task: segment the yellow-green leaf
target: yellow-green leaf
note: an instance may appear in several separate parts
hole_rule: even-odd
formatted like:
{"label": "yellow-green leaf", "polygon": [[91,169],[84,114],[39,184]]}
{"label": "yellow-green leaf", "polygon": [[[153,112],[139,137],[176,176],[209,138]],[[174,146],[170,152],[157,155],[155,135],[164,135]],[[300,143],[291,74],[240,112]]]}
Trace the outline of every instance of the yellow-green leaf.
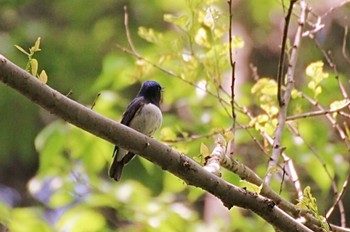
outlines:
{"label": "yellow-green leaf", "polygon": [[21,47],[17,45],[14,45],[17,49],[28,56],[30,56],[30,54]]}
{"label": "yellow-green leaf", "polygon": [[33,59],[30,60],[29,63],[30,61],[31,73],[34,77],[35,76],[37,75],[38,67],[38,62],[37,60],[33,58]]}
{"label": "yellow-green leaf", "polygon": [[40,43],[41,39],[42,38],[38,37],[34,45],[30,50],[32,53],[39,51],[41,51],[40,47]]}
{"label": "yellow-green leaf", "polygon": [[210,45],[208,39],[207,33],[205,29],[201,27],[202,28],[199,28],[195,36],[195,42],[199,45],[205,47],[210,47]]}
{"label": "yellow-green leaf", "polygon": [[155,30],[151,28],[139,27],[138,30],[138,35],[142,38],[151,43],[156,43],[160,42],[163,37],[163,34],[155,31]]}
{"label": "yellow-green leaf", "polygon": [[242,37],[238,36],[233,36],[232,39],[232,48],[239,49],[244,47],[244,39],[243,41]]}
{"label": "yellow-green leaf", "polygon": [[[349,104],[349,101],[346,99],[342,99],[344,100],[336,101],[332,102],[330,105],[330,110],[335,111],[339,110],[343,108]],[[337,115],[337,112],[335,112],[332,115],[335,119]]]}
{"label": "yellow-green leaf", "polygon": [[47,83],[48,78],[46,73],[45,70],[42,70],[40,74],[38,79],[45,84]]}
{"label": "yellow-green leaf", "polygon": [[165,21],[173,24],[178,26],[184,30],[187,31],[192,27],[192,23],[190,17],[186,15],[182,16],[177,16],[170,14],[164,14],[163,18],[164,20]]}
{"label": "yellow-green leaf", "polygon": [[255,193],[259,194],[261,192],[262,186],[262,185],[259,186],[244,180],[239,181],[243,184],[242,185],[241,187],[245,187],[248,190]]}
{"label": "yellow-green leaf", "polygon": [[173,142],[177,140],[177,138],[176,134],[172,128],[168,127],[163,127],[160,132],[160,140],[162,141],[169,142]]}
{"label": "yellow-green leaf", "polygon": [[210,152],[207,146],[203,143],[201,143],[200,148],[200,154],[205,157],[209,156],[210,154]]}
{"label": "yellow-green leaf", "polygon": [[349,102],[347,99],[342,99],[344,100],[334,101],[330,104],[330,109],[333,111],[338,110],[343,108],[350,103]]}

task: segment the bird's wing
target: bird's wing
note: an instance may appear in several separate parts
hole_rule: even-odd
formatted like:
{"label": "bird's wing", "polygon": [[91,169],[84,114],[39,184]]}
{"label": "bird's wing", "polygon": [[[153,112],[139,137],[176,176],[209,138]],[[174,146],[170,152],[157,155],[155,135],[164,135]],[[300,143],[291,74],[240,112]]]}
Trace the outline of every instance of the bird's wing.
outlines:
{"label": "bird's wing", "polygon": [[141,96],[136,98],[131,101],[123,115],[121,122],[123,124],[129,126],[131,121],[135,115],[137,111],[141,108],[142,108],[145,103],[145,101],[144,97]]}

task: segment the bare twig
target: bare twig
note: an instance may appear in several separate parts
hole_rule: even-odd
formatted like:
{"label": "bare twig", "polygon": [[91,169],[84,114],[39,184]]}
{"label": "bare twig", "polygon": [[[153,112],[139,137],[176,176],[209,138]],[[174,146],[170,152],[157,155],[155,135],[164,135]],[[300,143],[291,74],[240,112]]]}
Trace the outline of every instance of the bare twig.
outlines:
{"label": "bare twig", "polygon": [[299,119],[311,117],[324,115],[332,113],[338,112],[347,107],[350,105],[350,101],[349,101],[341,107],[336,109],[329,109],[321,110],[310,112],[305,113],[291,116],[288,116],[286,119],[286,121],[289,121]]}
{"label": "bare twig", "polygon": [[95,106],[97,101],[101,94],[102,93],[98,93],[95,97],[95,98],[90,108],[93,109]]}
{"label": "bare twig", "polygon": [[321,14],[321,18],[325,18],[326,17],[337,9],[340,8],[345,5],[349,3],[350,3],[350,0],[345,0],[343,1],[339,4],[330,8],[329,10],[322,15]]}
{"label": "bare twig", "polygon": [[336,205],[340,206],[339,207],[341,218],[341,225],[342,227],[346,227],[346,222],[345,211],[344,206],[342,202],[342,199],[348,187],[350,179],[350,172],[349,170],[346,179],[343,184],[341,191],[337,194],[336,193],[337,197],[333,204],[329,209],[326,214],[326,219],[329,219],[332,214],[334,210]]}
{"label": "bare twig", "polygon": [[344,30],[344,34],[342,48],[342,52],[343,56],[346,60],[349,64],[350,63],[350,59],[347,53],[346,48],[346,40],[348,32],[348,26],[345,26]]}
{"label": "bare twig", "polygon": [[[337,197],[336,200],[332,207],[327,212],[326,216],[328,219],[333,212],[336,204],[338,204],[340,213],[341,220],[341,224],[344,228],[346,224],[344,207],[342,202],[341,201],[342,198],[348,185],[350,176],[349,172],[347,176],[347,178],[343,184],[342,190],[337,194],[336,193]],[[330,121],[331,125],[336,129],[340,137],[343,141],[346,146],[348,151],[350,151],[350,142],[345,133],[341,127],[333,117],[328,113],[327,115],[326,113],[326,118]],[[325,110],[320,104],[309,97],[303,93],[303,97],[310,102],[310,103],[318,108],[323,111]]]}
{"label": "bare twig", "polygon": [[275,136],[272,148],[272,153],[271,158],[269,162],[267,173],[264,180],[267,185],[271,182],[272,174],[269,170],[275,167],[278,162],[279,157],[282,152],[284,148],[280,145],[282,134],[286,119],[288,106],[293,88],[294,88],[294,75],[296,63],[297,62],[298,52],[301,41],[303,29],[307,15],[308,8],[304,0],[300,0],[301,15],[300,16],[298,29],[297,29],[294,40],[287,72],[287,83],[286,88],[283,99],[283,104],[281,104],[280,110],[278,116],[278,124],[276,129],[274,135]]}
{"label": "bare twig", "polygon": [[235,100],[235,71],[236,63],[233,58],[233,53],[232,42],[233,44],[232,37],[232,20],[233,16],[232,9],[232,1],[228,0],[229,10],[229,54],[231,70],[231,104],[232,124],[232,130],[233,136],[229,144],[229,156],[232,160],[234,156],[235,132],[236,117],[234,104]]}
{"label": "bare twig", "polygon": [[[340,137],[343,141],[346,146],[348,151],[350,152],[350,142],[346,135],[344,131],[334,118],[328,113],[327,112],[326,117],[331,124],[337,131]],[[326,111],[327,110],[316,101],[311,98],[305,94],[302,94],[302,97],[306,99],[308,101],[314,106],[318,108],[318,109],[322,111]]]}
{"label": "bare twig", "polygon": [[296,0],[290,0],[290,3],[287,14],[285,18],[285,23],[284,28],[282,41],[281,50],[278,66],[277,80],[278,86],[278,90],[277,95],[279,104],[281,107],[284,103],[283,99],[282,98],[282,87],[284,78],[283,77],[283,72],[285,56],[285,52],[288,35],[289,25],[293,9],[294,4],[298,1]]}
{"label": "bare twig", "polygon": [[132,41],[129,29],[129,19],[128,14],[127,7],[125,4],[124,9],[124,23],[126,34],[127,40],[130,47],[133,52],[134,53],[140,56],[137,52],[134,45],[133,46],[133,41]]}

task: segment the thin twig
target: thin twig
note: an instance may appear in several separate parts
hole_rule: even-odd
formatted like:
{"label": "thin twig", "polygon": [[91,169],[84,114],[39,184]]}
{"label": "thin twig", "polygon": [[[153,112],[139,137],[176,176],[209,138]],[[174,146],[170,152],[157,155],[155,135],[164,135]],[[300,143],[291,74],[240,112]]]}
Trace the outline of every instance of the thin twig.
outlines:
{"label": "thin twig", "polygon": [[270,183],[273,174],[269,171],[274,167],[275,167],[278,162],[279,157],[282,152],[284,148],[280,145],[284,127],[286,120],[287,115],[287,111],[292,91],[294,87],[294,73],[295,71],[299,48],[301,41],[303,29],[304,24],[307,17],[308,7],[304,0],[300,0],[301,14],[299,20],[299,25],[296,32],[292,49],[289,63],[287,73],[287,83],[283,99],[283,103],[280,109],[278,116],[278,124],[274,134],[274,140],[272,148],[272,153],[270,161],[268,166],[267,173],[264,180],[266,184]]}
{"label": "thin twig", "polygon": [[[343,204],[341,201],[342,197],[343,197],[349,182],[350,175],[349,172],[346,179],[343,184],[343,186],[341,190],[337,195],[337,196],[336,200],[331,208],[327,211],[326,216],[328,219],[333,212],[336,204],[339,206],[340,215],[341,219],[341,224],[344,228],[346,223],[345,214]],[[346,146],[348,151],[350,151],[350,142],[345,133],[341,127],[337,122],[330,114],[326,114],[326,118],[330,121],[331,125],[336,129],[340,137],[344,142]],[[307,95],[303,94],[303,97],[311,103],[311,104],[324,111],[325,110],[319,103],[307,96]]]}
{"label": "thin twig", "polygon": [[133,41],[132,41],[129,29],[129,19],[128,14],[127,7],[125,4],[124,9],[124,23],[126,35],[128,43],[132,51],[136,54],[138,54],[136,50],[134,44],[133,46]]}
{"label": "thin twig", "polygon": [[[344,207],[342,203],[342,199],[348,187],[350,179],[350,171],[348,171],[347,177],[343,184],[341,191],[337,195],[337,197],[335,201],[328,211],[327,211],[326,215],[326,219],[329,219],[332,214],[334,210],[336,205],[338,205],[340,209],[344,210]],[[343,217],[341,217],[341,225],[342,227],[346,227],[346,225],[345,210],[344,212],[340,212],[341,215],[343,215]]]}
{"label": "thin twig", "polygon": [[279,105],[281,106],[285,103],[284,102],[282,98],[282,94],[283,76],[283,72],[285,56],[285,52],[288,35],[289,25],[293,9],[294,4],[298,1],[296,0],[290,0],[290,4],[288,10],[288,12],[285,18],[285,23],[284,28],[282,41],[281,50],[278,66],[277,80],[278,86],[278,93],[277,93]]}
{"label": "thin twig", "polygon": [[93,103],[90,108],[93,109],[95,106],[97,101],[101,94],[102,93],[98,93],[95,97],[94,101],[93,102]]}
{"label": "thin twig", "polygon": [[336,109],[329,109],[321,110],[310,112],[305,113],[291,116],[288,116],[286,119],[286,121],[288,121],[305,118],[311,117],[324,115],[332,113],[334,113],[338,112],[347,107],[350,105],[350,101],[349,101],[341,107]]}
{"label": "thin twig", "polygon": [[234,104],[235,100],[235,71],[236,63],[233,58],[233,51],[232,45],[233,41],[232,36],[232,21],[233,17],[232,8],[232,1],[228,0],[229,10],[229,54],[231,70],[231,104],[232,124],[232,130],[233,136],[230,142],[229,143],[229,155],[232,160],[234,156],[235,132],[236,116]]}
{"label": "thin twig", "polygon": [[350,59],[347,53],[346,48],[346,44],[347,46],[346,40],[348,32],[348,26],[345,26],[344,30],[344,34],[342,48],[342,52],[343,56],[346,60],[349,64],[350,63]]}

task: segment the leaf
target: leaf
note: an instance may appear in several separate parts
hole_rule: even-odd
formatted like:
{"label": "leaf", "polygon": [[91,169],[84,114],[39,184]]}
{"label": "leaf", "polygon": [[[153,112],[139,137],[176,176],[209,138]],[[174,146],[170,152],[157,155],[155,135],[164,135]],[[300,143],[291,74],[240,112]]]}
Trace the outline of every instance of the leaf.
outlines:
{"label": "leaf", "polygon": [[17,49],[28,56],[30,56],[30,54],[21,47],[17,45],[14,45]]}
{"label": "leaf", "polygon": [[310,186],[306,186],[303,192],[303,197],[296,206],[301,209],[306,209],[313,213],[314,215],[318,215],[318,208],[316,202],[316,198],[313,197],[311,193],[311,190]]}
{"label": "leaf", "polygon": [[30,59],[29,63],[30,63],[31,74],[34,76],[37,76],[38,66],[38,62],[37,60],[33,58],[34,59]]}
{"label": "leaf", "polygon": [[30,51],[33,55],[35,52],[41,51],[40,47],[40,43],[41,39],[42,38],[38,37],[33,47],[31,49],[30,47]]}
{"label": "leaf", "polygon": [[314,92],[314,96],[315,98],[320,94],[322,93],[322,88],[320,85],[323,80],[327,78],[328,78],[329,74],[323,71],[323,67],[324,65],[322,61],[316,61],[318,62],[314,62],[307,66],[306,70],[305,71],[306,75],[310,77],[311,79],[308,84],[308,87]]}
{"label": "leaf", "polygon": [[172,142],[177,140],[177,136],[173,129],[169,127],[163,127],[160,132],[160,140],[166,142]]}
{"label": "leaf", "polygon": [[242,187],[244,187],[248,190],[255,193],[259,194],[261,192],[262,186],[262,185],[259,186],[244,180],[240,180],[241,184],[242,182]]}
{"label": "leaf", "polygon": [[261,103],[266,103],[272,106],[273,105],[277,105],[277,101],[276,97],[277,93],[277,84],[275,80],[268,78],[261,78],[255,83],[251,90],[251,93],[256,95]]}
{"label": "leaf", "polygon": [[209,148],[203,143],[201,143],[200,148],[200,154],[205,157],[209,156],[210,154]]}
{"label": "leaf", "polygon": [[194,39],[197,44],[201,46],[209,48],[210,47],[210,43],[209,43],[207,34],[206,30],[202,27],[200,28],[199,28],[196,34]]}
{"label": "leaf", "polygon": [[295,89],[293,89],[291,93],[291,97],[294,99],[299,98],[302,96],[302,93]]}
{"label": "leaf", "polygon": [[345,99],[337,101],[333,101],[330,105],[330,110],[334,111],[339,110],[343,108],[349,104],[349,100]]}
{"label": "leaf", "polygon": [[42,70],[38,78],[42,83],[46,84],[48,79],[47,75],[45,71],[46,70]]}
{"label": "leaf", "polygon": [[243,48],[244,46],[244,39],[243,41],[242,37],[238,36],[233,36],[232,39],[232,48],[237,49]]}
{"label": "leaf", "polygon": [[191,18],[190,17],[186,15],[182,16],[177,16],[170,14],[164,14],[163,18],[165,22],[168,22],[178,26],[184,30],[187,31],[189,31],[192,26]]}
{"label": "leaf", "polygon": [[155,30],[151,28],[139,27],[138,30],[138,35],[142,38],[151,43],[157,44],[158,43],[162,40],[163,36],[163,34],[155,31]]}

